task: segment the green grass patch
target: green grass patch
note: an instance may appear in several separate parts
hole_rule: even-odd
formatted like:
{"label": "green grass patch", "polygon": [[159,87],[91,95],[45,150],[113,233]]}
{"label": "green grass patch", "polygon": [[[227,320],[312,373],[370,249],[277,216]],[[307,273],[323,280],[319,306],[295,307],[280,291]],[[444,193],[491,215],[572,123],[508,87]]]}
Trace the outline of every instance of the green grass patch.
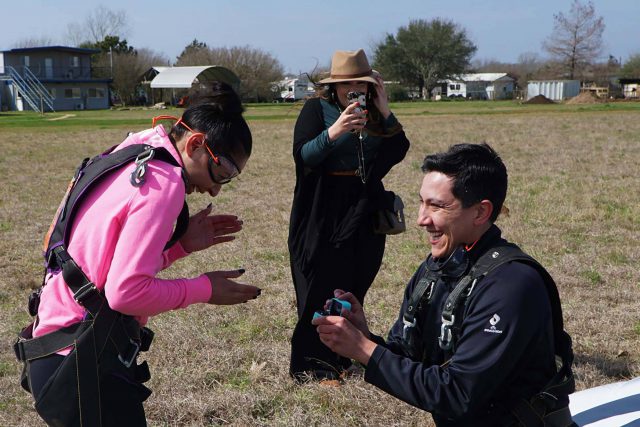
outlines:
{"label": "green grass patch", "polygon": [[580,276],[584,279],[585,279],[588,285],[595,286],[604,283],[604,281],[600,273],[597,271],[593,269],[588,269],[590,270],[584,270],[580,272]]}
{"label": "green grass patch", "polygon": [[619,251],[613,251],[608,254],[608,258],[610,262],[614,265],[626,265],[631,263],[631,260],[627,254]]}
{"label": "green grass patch", "polygon": [[281,396],[275,396],[270,399],[263,399],[259,400],[252,405],[250,412],[251,416],[255,419],[261,421],[265,421],[273,419],[274,415],[281,410],[284,405],[284,402]]}
{"label": "green grass patch", "polygon": [[[69,111],[42,114],[30,111],[22,112],[7,112],[0,115],[0,129],[28,129],[47,128],[54,131],[83,128],[104,129],[119,127],[128,127],[132,129],[141,129],[149,126],[153,117],[160,115],[172,115],[180,117],[184,109],[170,108],[163,110],[140,108],[125,109]],[[476,115],[547,113],[632,112],[640,112],[640,102],[627,102],[581,105],[558,104],[552,105],[531,105],[523,104],[518,101],[469,101],[453,102],[415,101],[413,102],[391,103],[391,108],[399,116]],[[245,118],[249,121],[292,121],[296,119],[303,104],[246,104]]]}
{"label": "green grass patch", "polygon": [[15,364],[3,361],[0,361],[0,377],[3,377],[16,374],[15,373]]}

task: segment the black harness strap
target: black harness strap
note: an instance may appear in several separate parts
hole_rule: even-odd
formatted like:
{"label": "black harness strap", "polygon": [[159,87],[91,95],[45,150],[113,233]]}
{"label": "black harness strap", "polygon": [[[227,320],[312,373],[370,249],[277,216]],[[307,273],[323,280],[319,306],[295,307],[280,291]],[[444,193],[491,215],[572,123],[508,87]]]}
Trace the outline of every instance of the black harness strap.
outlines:
{"label": "black harness strap", "polygon": [[21,340],[14,345],[14,350],[17,360],[24,362],[50,355],[62,350],[74,344],[76,337],[89,327],[93,323],[90,321],[83,321],[61,329],[51,334],[44,335],[35,339],[31,338],[34,325],[33,323],[23,329],[20,335]]}
{"label": "black harness strap", "polygon": [[419,311],[422,311],[424,305],[428,305],[430,303],[435,283],[437,279],[437,275],[424,266],[423,267],[422,276],[413,291],[409,299],[405,310],[403,314],[403,320],[404,326],[403,333],[403,337],[406,338],[407,330],[416,326],[416,316]]}
{"label": "black harness strap", "polygon": [[[135,144],[113,152],[114,147],[102,154],[91,159],[84,159],[76,172],[63,202],[62,208],[58,216],[54,221],[55,226],[52,228],[46,248],[45,259],[47,267],[54,269],[57,267],[53,256],[52,249],[61,244],[66,244],[69,240],[69,236],[75,215],[77,211],[76,206],[89,193],[88,189],[94,185],[110,172],[136,161],[136,168],[131,177],[135,176],[139,186],[144,180],[144,174],[140,175],[140,170],[146,163],[140,163],[140,159],[150,160],[155,159],[180,167],[179,163],[166,149],[140,144]],[[167,249],[177,242],[187,229],[189,216],[186,200],[181,210],[176,227],[165,249]]]}
{"label": "black harness strap", "polygon": [[[559,409],[554,411],[557,401],[555,394],[569,394],[575,391],[575,383],[571,368],[573,357],[570,337],[564,330],[561,306],[557,287],[553,279],[546,270],[534,259],[522,251],[517,245],[509,244],[493,248],[478,259],[467,275],[461,279],[446,300],[442,315],[442,325],[439,339],[440,347],[446,351],[455,352],[456,343],[460,333],[464,312],[475,284],[496,268],[506,263],[513,262],[522,262],[534,267],[542,277],[549,299],[551,308],[555,353],[560,360],[557,364],[557,371],[555,375],[539,393],[533,396],[530,400],[520,399],[510,411],[523,425],[528,427],[564,425],[569,425],[571,421],[570,414],[567,408]],[[568,413],[569,424],[552,424],[551,422],[564,422],[567,418]]]}
{"label": "black harness strap", "polygon": [[475,284],[496,268],[508,262],[517,261],[528,262],[533,264],[537,264],[537,262],[520,250],[516,245],[510,244],[493,248],[478,259],[471,269],[468,274],[461,279],[447,298],[445,302],[442,314],[442,321],[441,334],[439,340],[440,347],[446,351],[455,351],[455,345],[459,334],[462,321],[461,302],[467,302]]}

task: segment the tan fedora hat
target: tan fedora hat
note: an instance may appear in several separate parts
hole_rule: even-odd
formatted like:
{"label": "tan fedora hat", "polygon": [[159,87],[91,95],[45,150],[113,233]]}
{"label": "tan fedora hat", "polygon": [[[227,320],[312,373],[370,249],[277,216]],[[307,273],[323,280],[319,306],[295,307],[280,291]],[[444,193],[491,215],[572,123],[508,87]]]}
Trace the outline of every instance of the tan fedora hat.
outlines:
{"label": "tan fedora hat", "polygon": [[349,81],[363,81],[378,84],[373,75],[373,71],[370,65],[363,48],[356,51],[336,51],[332,57],[331,66],[330,77],[319,81],[318,84],[325,84]]}

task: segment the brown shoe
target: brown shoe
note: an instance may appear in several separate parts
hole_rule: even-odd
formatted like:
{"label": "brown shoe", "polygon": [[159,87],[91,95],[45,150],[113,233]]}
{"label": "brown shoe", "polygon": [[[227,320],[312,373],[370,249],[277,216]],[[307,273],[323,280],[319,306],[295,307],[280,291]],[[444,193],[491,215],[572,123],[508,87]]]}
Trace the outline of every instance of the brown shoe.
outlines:
{"label": "brown shoe", "polygon": [[319,381],[319,386],[324,387],[340,387],[342,384],[342,380],[324,378]]}

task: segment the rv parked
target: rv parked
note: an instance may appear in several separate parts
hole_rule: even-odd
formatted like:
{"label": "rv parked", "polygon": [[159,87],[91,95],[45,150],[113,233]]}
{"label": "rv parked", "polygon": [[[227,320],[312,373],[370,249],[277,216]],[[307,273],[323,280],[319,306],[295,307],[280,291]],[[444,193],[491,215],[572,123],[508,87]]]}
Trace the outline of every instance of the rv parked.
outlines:
{"label": "rv parked", "polygon": [[306,77],[301,76],[299,77],[288,77],[277,83],[276,82],[278,96],[276,96],[275,102],[293,102],[304,99],[314,94],[313,86]]}

